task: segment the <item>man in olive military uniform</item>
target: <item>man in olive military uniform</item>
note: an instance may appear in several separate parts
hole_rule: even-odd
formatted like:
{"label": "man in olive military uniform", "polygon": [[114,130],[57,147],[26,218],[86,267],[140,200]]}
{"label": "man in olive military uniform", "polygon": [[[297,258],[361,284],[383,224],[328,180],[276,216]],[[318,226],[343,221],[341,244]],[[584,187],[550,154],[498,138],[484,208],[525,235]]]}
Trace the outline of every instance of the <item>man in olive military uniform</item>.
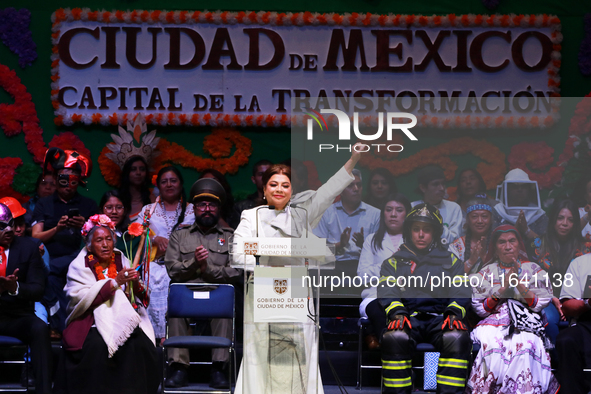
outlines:
{"label": "man in olive military uniform", "polygon": [[[219,225],[220,209],[226,198],[225,191],[219,182],[210,178],[202,178],[195,182],[190,191],[190,200],[194,204],[195,222],[191,227],[178,230],[171,234],[165,258],[165,263],[172,283],[236,283],[242,281],[242,271],[230,267],[228,244],[234,229]],[[168,356],[172,372],[165,383],[167,387],[182,387],[188,385],[187,370],[189,363],[189,351],[185,349],[169,349]],[[227,349],[213,349],[212,354],[213,365],[210,386],[216,388],[229,388],[229,382],[224,371],[228,369],[229,355]],[[232,339],[232,323],[230,319],[213,319],[211,323],[212,335]],[[169,337],[189,335],[189,319],[170,318],[168,331]]]}

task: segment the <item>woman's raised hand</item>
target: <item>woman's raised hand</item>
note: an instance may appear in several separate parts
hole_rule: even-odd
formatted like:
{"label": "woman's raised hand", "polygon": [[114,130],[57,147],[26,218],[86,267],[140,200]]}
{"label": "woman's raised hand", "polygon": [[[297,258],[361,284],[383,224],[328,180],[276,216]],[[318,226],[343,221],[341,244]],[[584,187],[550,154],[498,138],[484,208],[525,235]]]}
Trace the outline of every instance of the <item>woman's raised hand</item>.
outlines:
{"label": "woman's raised hand", "polygon": [[366,151],[364,147],[368,145],[358,142],[352,148],[351,157],[344,166],[348,173],[352,174],[351,173],[357,163],[360,159],[362,154],[365,150]]}

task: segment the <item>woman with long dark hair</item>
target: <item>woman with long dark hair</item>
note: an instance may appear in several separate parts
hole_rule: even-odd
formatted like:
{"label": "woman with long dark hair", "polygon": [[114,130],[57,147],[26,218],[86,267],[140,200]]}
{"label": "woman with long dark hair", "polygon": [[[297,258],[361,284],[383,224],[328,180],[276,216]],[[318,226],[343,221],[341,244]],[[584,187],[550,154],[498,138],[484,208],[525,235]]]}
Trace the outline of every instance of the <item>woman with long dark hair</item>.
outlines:
{"label": "woman with long dark hair", "polygon": [[99,204],[99,209],[100,213],[107,215],[115,225],[115,230],[119,238],[126,230],[126,226],[128,223],[127,213],[120,192],[117,190],[111,190],[104,193]]}
{"label": "woman with long dark hair", "polygon": [[168,288],[170,281],[164,262],[164,257],[168,244],[169,235],[181,225],[192,225],[195,220],[193,205],[187,203],[183,178],[177,167],[169,166],[161,169],[157,176],[157,184],[160,194],[155,203],[144,206],[137,217],[136,222],[143,223],[146,213],[150,215],[150,229],[155,235],[151,236],[151,240],[156,249],[154,260],[150,262],[149,275],[149,286],[151,290],[151,301],[148,308],[148,312],[154,328],[156,338],[165,338],[165,331]]}
{"label": "woman with long dark hair", "polygon": [[464,262],[464,271],[468,274],[478,272],[482,266],[483,260],[486,255],[490,236],[492,228],[492,207],[489,203],[488,199],[481,197],[476,197],[469,201],[466,208],[467,216],[466,214],[465,236],[460,237],[450,244],[449,250],[459,257],[460,260]]}
{"label": "woman with long dark hair", "polygon": [[[387,202],[381,208],[380,223],[377,231],[366,238],[361,253],[357,273],[359,277],[375,278],[379,280],[382,263],[395,253],[403,242],[402,230],[406,215],[411,211],[411,203],[402,193],[392,193],[386,197]],[[378,339],[381,333],[385,329],[387,324],[385,311],[377,299],[377,288],[372,286],[362,291],[362,301],[359,308],[361,317],[369,317],[371,324],[366,331],[366,343],[371,350],[379,347]]]}
{"label": "woman with long dark hair", "polygon": [[149,166],[144,158],[140,156],[134,156],[126,161],[122,169],[120,186],[119,191],[120,197],[126,210],[129,221],[135,221],[138,214],[144,206],[149,204],[154,201],[151,195],[150,188],[151,184],[148,171]]}
{"label": "woman with long dark hair", "polygon": [[549,281],[553,284],[553,292],[552,305],[545,310],[549,324],[547,328],[548,334],[554,343],[558,333],[558,328],[557,324],[559,320],[565,320],[560,299],[561,286],[555,285],[564,281],[564,276],[568,267],[573,259],[589,252],[589,249],[581,235],[579,212],[575,203],[569,199],[555,201],[550,211],[549,223],[546,233],[541,237],[535,239],[528,247],[530,259],[537,262],[548,274]]}
{"label": "woman with long dark hair", "polygon": [[381,209],[387,201],[387,196],[388,196],[397,192],[397,186],[393,175],[387,168],[377,168],[372,170],[369,177],[368,191],[364,199],[364,202],[377,208]]}

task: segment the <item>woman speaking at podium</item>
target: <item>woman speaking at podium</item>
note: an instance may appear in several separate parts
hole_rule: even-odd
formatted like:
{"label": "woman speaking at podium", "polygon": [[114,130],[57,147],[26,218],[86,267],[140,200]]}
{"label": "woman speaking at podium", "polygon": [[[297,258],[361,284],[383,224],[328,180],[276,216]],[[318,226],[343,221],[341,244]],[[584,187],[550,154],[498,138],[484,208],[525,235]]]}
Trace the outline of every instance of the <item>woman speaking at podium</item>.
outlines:
{"label": "woman speaking at podium", "polygon": [[[318,368],[318,342],[313,324],[290,324],[256,323],[244,325],[244,354],[238,377],[235,393],[244,394],[324,393]],[[362,144],[357,144],[353,147],[351,157],[340,170],[316,191],[305,191],[292,196],[291,179],[291,170],[289,166],[277,164],[270,167],[263,176],[264,196],[267,206],[243,211],[240,223],[234,233],[234,243],[240,242],[240,238],[268,237],[299,238],[313,235],[311,230],[334,200],[354,179],[352,172],[361,155],[356,149],[362,149]],[[245,320],[252,315],[254,302],[253,291],[253,280],[252,275],[247,283],[245,301]],[[253,271],[255,266],[255,256],[239,256],[245,259],[247,271]]]}

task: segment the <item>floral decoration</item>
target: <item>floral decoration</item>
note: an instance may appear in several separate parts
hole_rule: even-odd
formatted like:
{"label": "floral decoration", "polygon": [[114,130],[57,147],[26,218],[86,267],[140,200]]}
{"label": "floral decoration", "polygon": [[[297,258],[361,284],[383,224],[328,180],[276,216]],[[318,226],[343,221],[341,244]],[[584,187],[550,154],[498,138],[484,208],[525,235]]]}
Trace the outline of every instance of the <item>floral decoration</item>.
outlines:
{"label": "floral decoration", "polygon": [[92,156],[90,151],[81,140],[81,139],[72,132],[63,132],[59,134],[54,136],[48,145],[49,148],[58,147],[64,150],[74,150],[83,155],[89,158]]}
{"label": "floral decoration", "polygon": [[23,9],[17,10],[11,7],[0,10],[0,39],[11,51],[19,56],[19,66],[22,68],[33,63],[37,59],[36,46],[33,40],[31,30],[29,29],[31,12],[27,9]]}
{"label": "floral decoration", "polygon": [[475,167],[483,178],[488,189],[493,189],[501,182],[506,171],[505,156],[498,147],[488,142],[468,137],[461,137],[433,147],[423,149],[410,157],[396,160],[386,160],[371,154],[365,154],[361,156],[359,164],[372,170],[381,166],[387,169],[395,176],[408,174],[419,168],[431,165],[436,165],[443,168],[447,180],[452,180],[458,167],[450,156],[470,153],[484,160]]}
{"label": "floral decoration", "polygon": [[[591,93],[585,96],[577,105],[569,127],[569,135],[566,141],[565,146],[555,165],[546,169],[553,161],[552,156],[554,149],[550,147],[544,142],[518,144],[512,149],[508,158],[511,168],[519,168],[525,171],[532,180],[536,180],[541,188],[547,189],[559,184],[558,188],[553,194],[571,193],[573,185],[584,172],[588,172],[590,162],[589,157],[591,153],[591,140],[588,146],[580,142],[591,139]],[[574,156],[579,161],[583,160],[583,164],[571,162]],[[533,170],[539,170],[544,172],[535,172],[528,168],[528,163]]]}
{"label": "floral decoration", "polygon": [[[557,16],[542,14],[518,15],[514,14],[502,15],[449,14],[432,16],[391,14],[385,15],[366,13],[313,13],[308,11],[292,13],[241,11],[237,12],[223,11],[186,11],[136,10],[130,11],[112,10],[93,11],[88,8],[60,8],[52,14],[52,42],[54,46],[52,58],[52,84],[51,97],[56,116],[54,120],[55,124],[68,126],[74,123],[109,125],[124,124],[136,114],[132,113],[92,114],[67,114],[66,109],[61,107],[58,102],[60,61],[57,46],[62,22],[79,21],[95,21],[105,23],[157,23],[165,25],[170,24],[232,24],[290,26],[325,26],[394,27],[404,28],[413,27],[508,27],[550,28],[553,46],[552,59],[547,69],[548,79],[548,89],[555,97],[559,96],[560,88],[561,45],[562,39],[560,20]],[[151,113],[145,116],[147,124],[156,125],[213,126],[246,127],[250,126],[273,127],[289,126],[294,124],[305,125],[307,116],[301,115],[296,116],[263,114],[259,115],[235,115],[219,113],[181,114],[172,112],[166,113]],[[491,127],[532,128],[546,127],[554,123],[558,112],[554,111],[546,117],[468,116],[447,118],[427,115],[419,117],[417,125],[442,128],[457,127],[487,128]],[[375,116],[361,121],[366,122],[375,122]],[[331,124],[337,124],[334,117]]]}
{"label": "floral decoration", "polygon": [[[115,279],[117,275],[116,265],[115,260],[115,255],[113,254],[111,261],[108,267],[107,273],[107,277],[113,279]],[[104,273],[103,269],[99,262],[95,263],[94,267],[97,277],[98,280],[102,280],[106,279]],[[91,254],[89,258],[93,257]]]}
{"label": "floral decoration", "polygon": [[584,19],[584,24],[585,36],[580,45],[578,60],[579,68],[581,72],[584,76],[591,76],[591,13],[586,13]]}
{"label": "floral decoration", "polygon": [[[41,129],[32,97],[17,75],[15,71],[0,63],[0,85],[14,100],[13,104],[0,103],[0,126],[8,138],[23,132],[25,136],[24,140],[28,150],[33,156],[33,161],[38,164],[42,164],[47,147],[43,139],[43,130]],[[0,188],[4,195],[14,197],[22,203],[26,202],[29,198],[26,194],[34,188],[39,169],[27,164],[19,169],[23,162],[21,158],[0,158],[0,167],[2,171],[0,178]],[[0,37],[6,44],[5,37],[10,37],[9,47],[14,44],[21,48],[16,51],[20,57],[21,67],[24,67],[23,60],[27,64],[33,61],[36,56],[32,57],[29,49],[35,50],[35,46],[27,44],[26,35],[23,31],[25,25],[27,30],[30,13],[26,10],[15,11],[9,8],[0,11]],[[80,139],[72,133],[66,132],[54,137],[48,146],[59,146],[65,149],[75,149],[82,153],[90,154]],[[6,23],[6,18],[12,19]]]}
{"label": "floral decoration", "polygon": [[[192,168],[200,172],[206,169],[214,168],[224,174],[228,173],[232,174],[237,172],[240,166],[246,165],[252,152],[252,141],[236,130],[229,128],[214,129],[212,133],[204,138],[203,150],[213,158],[205,158],[195,155],[180,145],[162,138],[155,149],[162,153],[155,157],[152,165],[154,169],[153,174],[168,163],[174,163],[186,168]],[[122,170],[111,160],[105,156],[110,151],[106,146],[101,152],[98,160],[100,169],[107,183],[112,186],[118,187]],[[156,175],[153,175],[152,181],[154,185]],[[232,146],[236,150],[231,154]]]}
{"label": "floral decoration", "polygon": [[94,227],[99,226],[106,227],[114,231],[115,229],[115,225],[107,215],[103,214],[95,214],[89,218],[82,228],[81,233],[85,238]]}
{"label": "floral decoration", "polygon": [[546,142],[538,142],[534,143],[524,142],[513,146],[509,155],[508,161],[512,169],[519,168],[525,171],[528,175],[530,180],[537,181],[540,188],[545,189],[550,188],[559,181],[565,168],[563,167],[554,166],[543,172],[534,172],[529,169],[527,165],[528,163],[533,170],[543,170],[548,166],[554,162],[553,156],[554,150],[552,147],[548,146]]}
{"label": "floral decoration", "polygon": [[21,202],[25,202],[29,199],[20,193],[15,191],[11,186],[13,182],[16,172],[17,167],[21,165],[23,161],[19,158],[15,158],[8,157],[4,158],[0,158],[0,189],[3,195],[13,197]]}
{"label": "floral decoration", "polygon": [[46,147],[42,137],[43,132],[39,125],[39,120],[31,96],[27,91],[26,87],[22,84],[15,71],[0,63],[0,86],[7,91],[14,100],[13,104],[0,103],[0,127],[3,129],[6,136],[14,136],[18,134],[22,131],[25,135],[25,140],[28,150],[33,156],[34,161],[39,164],[43,163]]}
{"label": "floral decoration", "polygon": [[569,127],[569,136],[565,144],[565,148],[560,155],[556,166],[563,171],[560,181],[551,192],[551,197],[562,196],[572,196],[576,185],[582,177],[587,176],[591,167],[591,93],[585,96],[577,105]]}

